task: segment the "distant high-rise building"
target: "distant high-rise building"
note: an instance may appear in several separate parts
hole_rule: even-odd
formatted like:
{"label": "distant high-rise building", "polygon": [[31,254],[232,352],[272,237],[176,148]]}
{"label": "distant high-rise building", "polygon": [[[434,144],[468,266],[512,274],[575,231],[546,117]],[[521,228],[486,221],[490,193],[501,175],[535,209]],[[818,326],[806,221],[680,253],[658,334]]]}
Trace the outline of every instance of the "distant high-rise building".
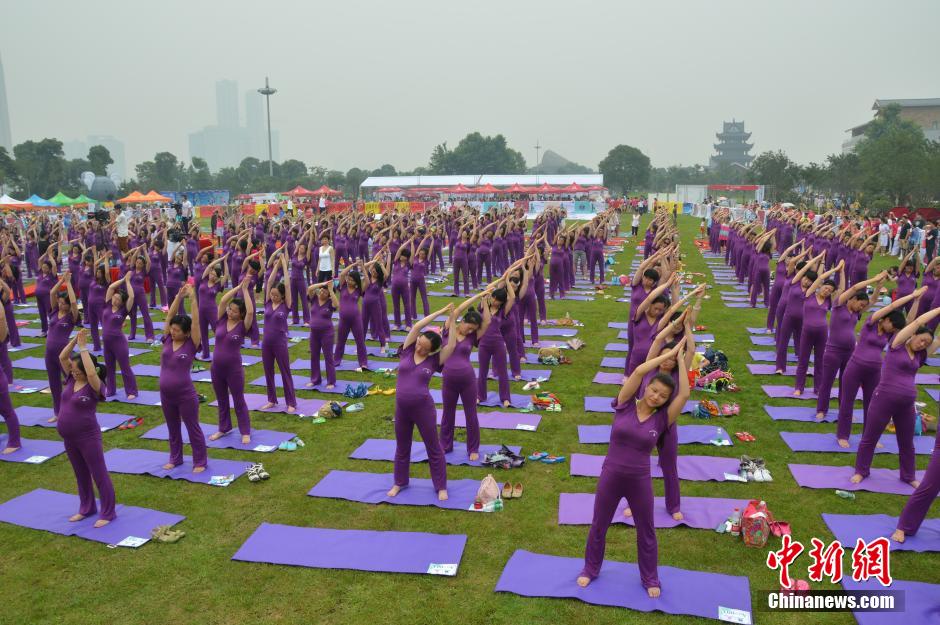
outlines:
{"label": "distant high-rise building", "polygon": [[717,153],[710,158],[710,167],[715,168],[724,163],[747,168],[754,158],[749,153],[753,145],[746,142],[752,134],[744,130],[745,125],[743,121],[739,122],[734,120],[730,122],[724,122],[722,132],[715,134],[720,142],[713,145]]}
{"label": "distant high-rise building", "polygon": [[216,81],[216,94],[217,122],[218,126],[225,128],[235,128],[240,126],[238,99],[237,94],[238,89],[236,81],[226,80]]}
{"label": "distant high-rise building", "polygon": [[[245,126],[240,126],[237,98],[237,82],[225,80],[216,82],[216,92],[217,124],[189,134],[190,157],[199,157],[205,159],[210,169],[215,172],[224,167],[237,167],[245,157],[251,156],[267,162],[267,129],[263,106],[263,97],[254,90],[245,93]],[[274,160],[279,161],[279,137],[276,131],[272,133],[272,151]]]}
{"label": "distant high-rise building", "polygon": [[12,137],[10,123],[8,104],[6,95],[4,74],[3,70],[2,59],[0,59],[0,147],[5,147],[12,155]]}

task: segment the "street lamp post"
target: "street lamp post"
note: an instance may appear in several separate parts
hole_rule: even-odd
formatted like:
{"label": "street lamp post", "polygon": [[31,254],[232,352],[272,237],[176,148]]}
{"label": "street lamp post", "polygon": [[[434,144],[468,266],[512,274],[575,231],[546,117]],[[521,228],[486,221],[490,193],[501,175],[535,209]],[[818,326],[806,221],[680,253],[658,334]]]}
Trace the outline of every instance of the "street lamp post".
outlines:
{"label": "street lamp post", "polygon": [[540,161],[539,157],[541,146],[539,141],[537,140],[536,146],[534,146],[536,153],[536,186],[539,182],[540,166]]}
{"label": "street lamp post", "polygon": [[277,90],[269,86],[268,76],[265,80],[265,87],[257,90],[258,92],[266,97],[267,111],[268,142],[269,154],[269,176],[273,178],[273,162],[272,145],[271,130],[270,107],[270,96],[276,93]]}

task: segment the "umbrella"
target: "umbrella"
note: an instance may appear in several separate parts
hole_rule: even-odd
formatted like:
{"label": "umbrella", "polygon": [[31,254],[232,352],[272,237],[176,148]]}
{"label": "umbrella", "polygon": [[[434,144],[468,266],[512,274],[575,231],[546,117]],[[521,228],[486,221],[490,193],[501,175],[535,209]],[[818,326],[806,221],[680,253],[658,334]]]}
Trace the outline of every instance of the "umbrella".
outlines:
{"label": "umbrella", "polygon": [[481,194],[491,194],[500,193],[500,190],[489,183],[485,185],[468,190],[468,192],[476,193]]}
{"label": "umbrella", "polygon": [[521,185],[515,182],[514,184],[507,188],[501,192],[508,193],[528,193],[528,188]]}
{"label": "umbrella", "polygon": [[292,197],[312,197],[316,195],[316,192],[307,189],[299,185],[293,189],[283,194]]}
{"label": "umbrella", "polygon": [[787,208],[791,208],[795,206],[793,203],[786,202],[788,203],[783,203],[782,202],[781,207]]}
{"label": "umbrella", "polygon": [[324,185],[310,193],[314,195],[342,195],[342,191],[335,190],[325,185]]}

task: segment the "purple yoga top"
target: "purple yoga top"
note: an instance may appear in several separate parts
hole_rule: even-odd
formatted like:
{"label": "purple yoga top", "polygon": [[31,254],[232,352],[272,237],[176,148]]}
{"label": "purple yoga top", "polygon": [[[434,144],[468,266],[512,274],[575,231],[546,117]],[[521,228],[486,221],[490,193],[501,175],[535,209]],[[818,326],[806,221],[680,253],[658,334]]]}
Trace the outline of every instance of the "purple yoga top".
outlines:
{"label": "purple yoga top", "polygon": [[196,395],[196,391],[192,381],[191,369],[198,349],[189,336],[178,349],[173,350],[173,339],[169,336],[162,337],[163,347],[161,354],[161,369],[159,387],[160,393],[171,393],[180,398],[190,398]]}
{"label": "purple yoga top", "polygon": [[668,427],[668,413],[666,405],[653,412],[642,424],[638,419],[636,398],[632,397],[619,406],[615,397],[611,403],[615,411],[608,452],[604,462],[604,468],[640,475],[650,475],[650,454],[657,441]]}
{"label": "purple yoga top", "polygon": [[882,362],[882,353],[889,339],[893,338],[893,334],[879,334],[878,329],[878,324],[870,319],[863,324],[852,357],[857,363],[880,366]]}
{"label": "purple yoga top", "polygon": [[289,310],[285,302],[281,302],[276,309],[270,300],[265,304],[264,317],[264,331],[262,339],[263,344],[272,345],[287,345],[288,339],[288,316]]}
{"label": "purple yoga top", "polygon": [[811,327],[816,328],[827,326],[827,313],[830,301],[827,297],[822,304],[819,303],[817,295],[815,293],[804,298],[803,307],[803,328]]}
{"label": "purple yoga top", "polygon": [[332,316],[333,310],[333,305],[332,301],[329,297],[324,304],[320,304],[318,296],[316,295],[308,299],[310,304],[309,321],[311,330],[325,330],[333,328]]}
{"label": "purple yoga top", "polygon": [[104,397],[94,391],[91,385],[87,383],[79,391],[74,390],[75,379],[70,375],[63,386],[60,407],[56,427],[59,434],[65,439],[73,439],[89,437],[100,437],[101,433],[96,417],[96,407],[99,400]]}
{"label": "purple yoga top", "polygon": [[58,346],[60,350],[69,342],[69,336],[75,326],[74,320],[71,311],[67,312],[60,318],[57,306],[49,315],[49,324],[47,334],[47,350],[52,346]]}
{"label": "purple yoga top", "polygon": [[875,392],[888,391],[895,395],[907,396],[912,400],[916,397],[917,389],[915,382],[915,375],[917,371],[926,361],[927,353],[925,349],[915,352],[913,358],[909,355],[906,344],[897,347],[889,346],[882,365],[881,378]]}
{"label": "purple yoga top", "polygon": [[228,315],[223,315],[221,319],[217,322],[215,329],[215,346],[213,364],[220,364],[228,360],[225,364],[232,365],[241,365],[241,347],[243,346],[245,335],[244,323],[240,320],[231,331],[228,328]]}
{"label": "purple yoga top", "polygon": [[440,371],[441,367],[439,363],[439,352],[429,355],[421,362],[416,364],[414,358],[416,347],[414,343],[401,351],[396,386],[396,403],[410,403],[430,399],[429,390],[429,383],[434,373]]}
{"label": "purple yoga top", "polygon": [[101,318],[102,330],[102,335],[106,337],[115,336],[123,336],[123,324],[127,314],[126,306],[120,307],[117,312],[113,312],[113,306],[106,302],[105,306],[102,310]]}
{"label": "purple yoga top", "polygon": [[[470,358],[473,348],[476,343],[476,333],[465,336],[463,339],[458,339],[453,352],[443,366],[443,376],[460,375],[476,375],[470,362]],[[446,333],[443,338],[444,345],[448,342],[448,337]]]}
{"label": "purple yoga top", "polygon": [[340,294],[340,318],[350,321],[359,316],[359,311],[358,302],[361,295],[357,289],[350,294],[348,287],[344,285]]}
{"label": "purple yoga top", "polygon": [[859,315],[850,311],[846,305],[836,305],[832,310],[830,318],[829,332],[827,341],[826,350],[830,350],[844,352],[851,352],[855,345],[855,338],[854,329],[859,319]]}

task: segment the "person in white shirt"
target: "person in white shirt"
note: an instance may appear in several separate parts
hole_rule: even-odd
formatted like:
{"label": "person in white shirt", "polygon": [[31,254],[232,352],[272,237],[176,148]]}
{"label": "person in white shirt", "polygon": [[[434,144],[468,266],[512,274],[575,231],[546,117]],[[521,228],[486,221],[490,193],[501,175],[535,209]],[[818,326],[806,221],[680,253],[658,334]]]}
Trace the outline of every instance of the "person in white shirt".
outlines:
{"label": "person in white shirt", "polygon": [[120,205],[114,207],[114,225],[116,234],[118,241],[118,245],[121,252],[128,252],[129,220],[127,216]]}
{"label": "person in white shirt", "polygon": [[184,193],[181,208],[181,216],[180,214],[184,232],[189,232],[189,225],[190,221],[193,216],[193,204]]}
{"label": "person in white shirt", "polygon": [[325,196],[321,195],[319,199],[318,210],[319,214],[321,214],[325,213],[326,205],[326,203]]}
{"label": "person in white shirt", "polygon": [[631,236],[637,236],[640,222],[640,215],[639,210],[635,210],[631,217]]}
{"label": "person in white shirt", "polygon": [[321,244],[318,250],[318,266],[317,282],[324,282],[328,280],[332,277],[335,264],[335,252],[327,235],[321,236]]}

